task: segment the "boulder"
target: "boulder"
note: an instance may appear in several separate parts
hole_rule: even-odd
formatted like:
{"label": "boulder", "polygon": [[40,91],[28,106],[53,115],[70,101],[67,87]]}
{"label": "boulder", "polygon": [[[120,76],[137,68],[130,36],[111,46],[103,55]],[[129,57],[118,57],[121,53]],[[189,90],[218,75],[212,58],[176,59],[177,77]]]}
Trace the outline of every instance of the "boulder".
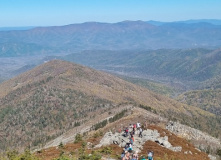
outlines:
{"label": "boulder", "polygon": [[127,145],[125,144],[127,143],[123,142],[118,145],[123,148]]}
{"label": "boulder", "polygon": [[162,143],[164,147],[169,148],[173,146],[169,143],[171,142],[166,141],[162,141],[164,142]]}
{"label": "boulder", "polygon": [[216,160],[216,157],[211,155],[209,155],[207,156],[211,159],[209,160]]}

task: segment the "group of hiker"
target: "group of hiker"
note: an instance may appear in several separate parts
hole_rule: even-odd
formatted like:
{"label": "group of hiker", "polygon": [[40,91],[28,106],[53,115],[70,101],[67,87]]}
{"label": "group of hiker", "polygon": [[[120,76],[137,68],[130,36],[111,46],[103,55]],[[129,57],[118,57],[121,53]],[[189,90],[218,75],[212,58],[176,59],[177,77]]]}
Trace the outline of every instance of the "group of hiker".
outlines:
{"label": "group of hiker", "polygon": [[[143,134],[142,136],[143,128],[142,129],[141,125],[139,122],[135,124],[130,124],[128,128],[127,126],[124,131],[124,135],[125,137],[129,137],[129,142],[127,143],[126,144],[123,151],[121,155],[121,160],[137,160],[139,159],[138,152],[139,151],[133,151],[133,147],[134,141],[135,141],[134,136],[136,132],[137,131],[139,135],[139,137],[141,137],[142,139]],[[153,160],[153,151],[149,151],[147,155],[147,159],[144,157],[146,156],[142,156],[141,159],[142,160]]]}

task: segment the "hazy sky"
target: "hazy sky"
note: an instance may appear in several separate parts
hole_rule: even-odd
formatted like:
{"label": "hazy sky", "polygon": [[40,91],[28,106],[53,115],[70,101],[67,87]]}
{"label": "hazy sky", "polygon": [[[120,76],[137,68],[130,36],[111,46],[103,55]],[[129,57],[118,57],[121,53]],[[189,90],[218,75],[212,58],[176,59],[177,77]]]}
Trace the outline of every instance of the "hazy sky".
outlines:
{"label": "hazy sky", "polygon": [[62,25],[76,23],[80,23],[88,21],[111,22],[117,22],[127,20],[141,20],[146,21],[150,20],[167,21],[174,21],[192,19],[221,19],[221,0],[0,0],[0,27],[17,26],[39,26],[58,25]]}

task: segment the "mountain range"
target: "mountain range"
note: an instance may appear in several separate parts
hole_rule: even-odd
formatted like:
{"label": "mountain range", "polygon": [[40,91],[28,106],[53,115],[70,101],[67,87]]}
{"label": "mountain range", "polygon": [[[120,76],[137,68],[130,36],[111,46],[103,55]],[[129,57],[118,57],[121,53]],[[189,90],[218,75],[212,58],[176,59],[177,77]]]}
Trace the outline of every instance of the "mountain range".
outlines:
{"label": "mountain range", "polygon": [[0,27],[0,31],[10,31],[23,30],[27,30],[32,29],[37,27],[32,26],[28,26],[26,27]]}
{"label": "mountain range", "polygon": [[188,24],[203,23],[209,23],[215,25],[221,25],[221,20],[215,19],[194,19],[190,20],[177,21],[169,22],[156,21],[152,20],[146,22],[148,23],[159,26],[165,24],[171,24],[173,23],[180,24],[178,23],[183,24]]}
{"label": "mountain range", "polygon": [[76,51],[100,49],[101,50],[111,50],[134,49],[138,50],[170,48],[215,48],[220,47],[221,39],[221,25],[215,25],[211,23],[207,23],[201,22],[197,23],[168,23],[160,25],[154,25],[150,23],[142,21],[122,21],[124,22],[112,23],[89,22],[80,24],[73,24],[64,26],[38,27],[29,30],[7,31],[0,31],[0,56],[11,56],[30,55],[56,53],[70,53]]}

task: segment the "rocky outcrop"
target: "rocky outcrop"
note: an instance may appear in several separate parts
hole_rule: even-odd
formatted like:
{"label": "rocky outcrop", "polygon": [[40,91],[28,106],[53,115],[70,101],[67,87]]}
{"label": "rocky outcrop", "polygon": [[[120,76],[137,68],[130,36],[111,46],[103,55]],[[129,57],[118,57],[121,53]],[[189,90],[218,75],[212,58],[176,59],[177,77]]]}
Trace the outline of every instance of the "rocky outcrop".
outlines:
{"label": "rocky outcrop", "polygon": [[[201,150],[206,151],[213,151],[213,152],[217,150],[217,149],[221,147],[221,142],[220,140],[209,135],[205,133],[194,128],[188,127],[190,126],[183,125],[178,122],[169,121],[166,127],[167,130],[177,135],[178,136],[185,138],[189,140],[193,141],[194,145]],[[211,159],[209,160],[216,160],[216,157],[211,155],[209,155],[207,156]],[[184,153],[186,154],[190,154],[192,153],[186,152]]]}
{"label": "rocky outcrop", "polygon": [[[146,141],[152,141],[157,143],[163,147],[164,147],[176,152],[180,152],[182,149],[182,147],[178,146],[172,146],[170,142],[169,143],[168,138],[167,136],[163,137],[160,137],[160,135],[157,130],[152,130],[148,129],[143,131],[143,136],[142,138],[137,135],[139,135],[139,131],[136,131],[135,135],[134,137],[135,141],[133,144],[133,150],[135,150],[139,152],[143,149],[143,146]],[[129,143],[129,137],[126,137],[123,132],[119,133],[117,133],[107,132],[101,140],[99,144],[94,147],[97,148],[98,148],[102,146],[106,146],[111,144],[115,144],[120,146],[121,147],[125,147],[126,143]]]}
{"label": "rocky outcrop", "polygon": [[209,155],[207,156],[211,159],[209,160],[216,160],[216,157],[211,155]]}
{"label": "rocky outcrop", "polygon": [[167,130],[177,135],[178,136],[182,137],[189,140],[194,141],[197,147],[202,149],[206,149],[208,146],[214,148],[215,151],[216,149],[221,147],[221,143],[219,139],[213,137],[205,133],[194,128],[188,127],[190,126],[183,125],[178,122],[169,121],[166,127]]}

